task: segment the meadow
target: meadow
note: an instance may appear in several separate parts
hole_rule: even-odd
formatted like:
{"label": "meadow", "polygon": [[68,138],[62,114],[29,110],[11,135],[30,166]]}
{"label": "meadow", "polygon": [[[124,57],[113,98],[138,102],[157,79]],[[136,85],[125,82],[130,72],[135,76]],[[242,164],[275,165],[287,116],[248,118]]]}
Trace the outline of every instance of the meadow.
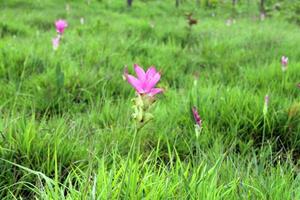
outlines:
{"label": "meadow", "polygon": [[[203,199],[273,199],[300,199],[300,177],[299,172],[300,142],[300,41],[298,12],[300,5],[297,1],[279,1],[273,6],[268,4],[266,18],[261,19],[257,1],[240,1],[233,10],[230,0],[210,5],[196,5],[194,1],[184,1],[176,8],[174,0],[134,0],[130,9],[124,1],[111,0],[71,1],[45,0],[5,0],[0,3],[0,199]],[[157,95],[140,94],[130,85],[129,74],[136,76],[134,68],[135,63],[145,70],[154,65],[160,77],[157,87],[164,90]],[[58,35],[54,24],[60,18],[68,23],[57,47],[53,46],[52,41]],[[138,107],[145,101],[151,104],[146,113]],[[282,56],[288,57],[288,63],[282,64]],[[196,22],[190,25],[187,15]],[[200,119],[191,111],[197,109]]]}

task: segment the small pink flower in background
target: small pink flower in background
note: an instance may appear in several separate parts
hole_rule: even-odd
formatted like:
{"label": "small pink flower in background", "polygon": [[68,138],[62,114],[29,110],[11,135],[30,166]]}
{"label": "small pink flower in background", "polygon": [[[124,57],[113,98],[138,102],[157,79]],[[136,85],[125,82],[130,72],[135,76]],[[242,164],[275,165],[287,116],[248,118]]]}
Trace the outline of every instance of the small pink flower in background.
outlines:
{"label": "small pink flower in background", "polygon": [[59,36],[56,37],[52,39],[53,50],[57,50],[59,46],[60,38]]}
{"label": "small pink flower in background", "polygon": [[270,100],[268,93],[265,97],[264,103],[263,114],[266,115],[268,111],[269,104],[269,100]]}
{"label": "small pink flower in background", "polygon": [[196,138],[199,138],[200,135],[202,130],[202,121],[200,116],[198,112],[196,107],[193,107],[192,110],[193,115],[195,122],[195,132]]}
{"label": "small pink flower in background", "polygon": [[67,22],[64,20],[59,19],[59,21],[58,19],[55,23],[57,33],[62,34],[64,33],[65,28],[69,27],[68,26]]}
{"label": "small pink flower in background", "polygon": [[226,20],[225,24],[228,26],[231,26],[232,24],[232,23],[231,19],[227,19],[229,20]]}
{"label": "small pink flower in background", "polygon": [[263,21],[265,20],[266,16],[266,14],[265,13],[261,13],[260,16],[260,20]]}
{"label": "small pink flower in background", "polygon": [[83,25],[85,21],[83,17],[81,17],[80,20],[81,25]]}
{"label": "small pink flower in background", "polygon": [[131,75],[129,75],[127,69],[125,69],[124,76],[128,82],[129,83],[132,85],[139,94],[143,95],[145,94],[153,97],[154,96],[159,93],[163,93],[163,89],[159,88],[155,88],[156,84],[159,82],[161,75],[160,73],[156,71],[155,67],[151,67],[145,72],[141,67],[136,64],[134,66],[135,73],[136,71],[137,78]]}
{"label": "small pink flower in background", "polygon": [[268,106],[269,104],[269,95],[266,95],[265,98],[265,105]]}
{"label": "small pink flower in background", "polygon": [[200,116],[195,106],[194,108],[193,106],[192,110],[193,116],[196,124],[201,128],[202,126],[202,121]]}
{"label": "small pink flower in background", "polygon": [[65,9],[66,7],[66,11],[69,15],[70,11],[70,5],[68,4],[67,3]]}
{"label": "small pink flower in background", "polygon": [[286,71],[287,69],[288,61],[288,57],[282,56],[281,60],[282,70],[282,71]]}
{"label": "small pink flower in background", "polygon": [[230,26],[236,23],[236,20],[234,19],[229,18],[231,19],[227,19],[225,24],[228,26]]}
{"label": "small pink flower in background", "polygon": [[154,28],[155,26],[155,24],[152,20],[149,24],[151,28]]}

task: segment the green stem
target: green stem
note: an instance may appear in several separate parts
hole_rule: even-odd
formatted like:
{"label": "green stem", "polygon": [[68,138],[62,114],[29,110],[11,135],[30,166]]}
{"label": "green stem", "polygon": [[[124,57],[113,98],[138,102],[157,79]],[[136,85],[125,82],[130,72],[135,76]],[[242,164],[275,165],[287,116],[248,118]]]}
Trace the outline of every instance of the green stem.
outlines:
{"label": "green stem", "polygon": [[266,122],[266,116],[264,116],[263,127],[263,135],[262,142],[261,151],[263,149],[265,140],[265,136]]}
{"label": "green stem", "polygon": [[58,166],[57,157],[57,153],[56,144],[55,146],[54,152],[54,156],[55,172],[55,198],[59,198],[59,187],[58,172]]}
{"label": "green stem", "polygon": [[128,169],[129,161],[131,158],[131,157],[134,153],[133,151],[135,143],[136,143],[136,138],[138,133],[140,129],[137,128],[137,126],[135,126],[135,130],[134,135],[129,151],[126,162],[125,166],[125,170],[123,175],[122,177],[120,189],[118,194],[117,199],[120,199],[120,194],[121,194],[125,179],[126,174]]}
{"label": "green stem", "polygon": [[282,80],[283,78],[282,82],[282,86],[283,92],[285,90],[287,79],[287,73],[286,75],[287,71],[286,71],[284,73],[283,71],[283,76]]}

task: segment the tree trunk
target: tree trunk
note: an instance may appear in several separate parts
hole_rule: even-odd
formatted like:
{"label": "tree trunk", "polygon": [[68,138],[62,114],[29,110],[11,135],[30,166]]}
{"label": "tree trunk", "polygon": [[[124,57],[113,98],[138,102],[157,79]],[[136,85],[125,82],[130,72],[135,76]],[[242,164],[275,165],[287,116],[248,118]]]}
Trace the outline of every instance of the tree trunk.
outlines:
{"label": "tree trunk", "polygon": [[265,5],[265,0],[261,0],[260,3],[260,10],[261,14],[265,14],[265,10],[264,3]]}
{"label": "tree trunk", "polygon": [[176,2],[175,6],[178,7],[179,7],[180,2],[178,1],[180,0],[176,0]]}
{"label": "tree trunk", "polygon": [[237,0],[232,0],[232,18],[235,18],[236,14],[236,6]]}
{"label": "tree trunk", "polygon": [[260,3],[260,20],[264,20],[266,16],[265,5],[264,7],[265,1],[266,0],[261,0]]}
{"label": "tree trunk", "polygon": [[237,1],[238,0],[232,0],[232,5],[235,6]]}
{"label": "tree trunk", "polygon": [[132,3],[133,0],[127,0],[127,3],[128,7],[131,7]]}

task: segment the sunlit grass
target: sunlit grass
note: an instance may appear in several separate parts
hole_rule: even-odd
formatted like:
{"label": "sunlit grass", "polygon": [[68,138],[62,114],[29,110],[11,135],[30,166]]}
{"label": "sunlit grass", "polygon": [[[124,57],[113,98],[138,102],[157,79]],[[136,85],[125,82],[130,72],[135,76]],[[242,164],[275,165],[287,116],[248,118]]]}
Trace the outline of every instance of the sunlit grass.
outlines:
{"label": "sunlit grass", "polygon": [[[300,190],[298,170],[298,161],[300,153],[300,89],[296,86],[300,81],[299,74],[300,68],[299,27],[275,16],[262,22],[254,18],[255,12],[242,7],[243,12],[230,27],[225,24],[230,14],[230,9],[223,7],[213,10],[196,9],[192,3],[186,3],[176,10],[173,1],[135,1],[131,9],[126,8],[125,3],[112,1],[70,2],[70,13],[65,12],[66,5],[52,1],[30,1],[22,2],[15,0],[0,3],[0,171],[0,199],[192,199],[300,199]],[[133,142],[136,130],[131,116],[133,112],[131,99],[135,97],[134,91],[122,78],[124,67],[128,66],[129,72],[133,73],[132,67],[135,62],[145,68],[154,65],[162,74],[158,87],[166,89],[164,94],[159,94],[151,111],[155,118],[140,129]],[[67,20],[69,25],[64,34],[57,51],[53,51],[51,39],[57,35],[53,22],[60,18]],[[197,138],[194,128],[194,121],[191,110],[195,105],[202,119],[202,132]],[[193,17],[198,19],[198,24],[189,29],[184,15],[188,12],[193,12]],[[282,54],[289,57],[288,71],[282,73],[280,61]],[[263,114],[264,98],[267,93],[270,99],[267,114]],[[83,16],[84,24],[79,23]],[[217,12],[213,18],[211,12]]]}

